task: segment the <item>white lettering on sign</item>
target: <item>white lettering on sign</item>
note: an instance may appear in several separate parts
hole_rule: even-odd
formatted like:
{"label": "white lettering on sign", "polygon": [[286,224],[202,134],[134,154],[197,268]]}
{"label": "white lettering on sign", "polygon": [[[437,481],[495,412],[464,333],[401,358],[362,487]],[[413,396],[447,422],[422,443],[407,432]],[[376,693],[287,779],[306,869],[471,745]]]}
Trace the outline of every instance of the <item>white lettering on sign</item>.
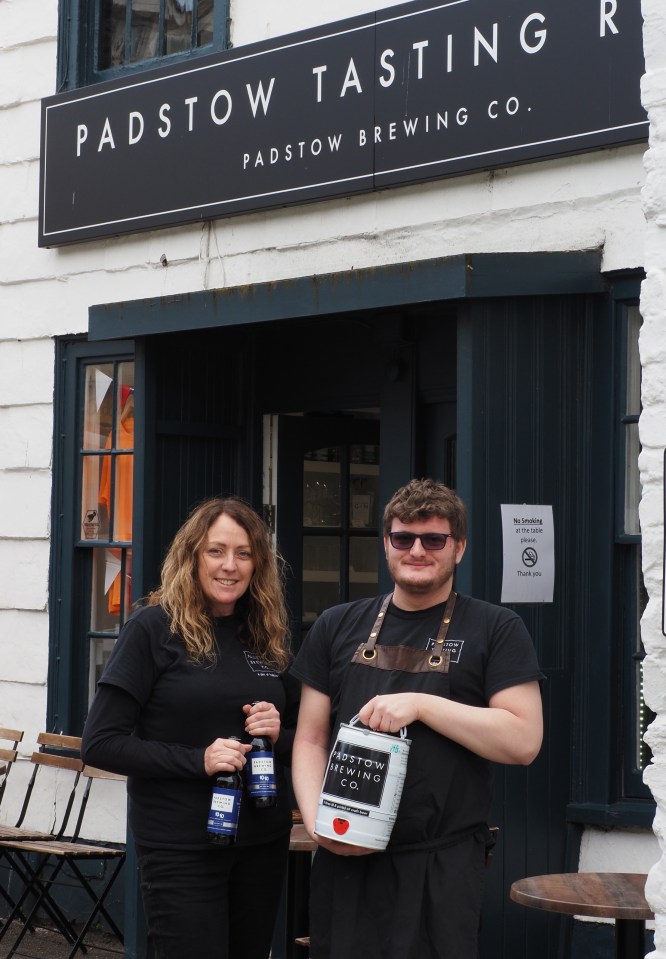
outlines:
{"label": "white lettering on sign", "polygon": [[87,140],[88,132],[87,126],[83,124],[79,124],[77,127],[77,149],[76,153],[77,157],[81,155],[81,147],[86,140]]}
{"label": "white lettering on sign", "polygon": [[131,145],[137,143],[142,137],[144,130],[144,120],[142,114],[136,111],[132,111],[129,115],[129,126],[128,143]]}
{"label": "white lettering on sign", "polygon": [[528,43],[526,35],[528,26],[533,22],[537,21],[542,24],[545,23],[545,17],[539,13],[534,13],[525,20],[521,28],[520,35],[520,41],[522,49],[529,54],[534,54],[540,51],[546,41],[547,33],[545,29],[534,31],[534,38],[537,39],[537,44],[532,44]]}
{"label": "white lettering on sign", "polygon": [[497,49],[498,35],[498,23],[493,23],[493,30],[492,43],[489,43],[476,27],[474,29],[474,66],[478,66],[480,61],[479,55],[481,45],[497,64],[498,60],[498,53]]}
{"label": "white lettering on sign", "polygon": [[115,144],[112,133],[109,118],[107,117],[104,124],[102,133],[98,147],[98,152],[101,152],[105,145],[110,144],[111,148],[115,150]]}
{"label": "white lettering on sign", "polygon": [[619,31],[612,18],[617,13],[617,0],[601,0],[600,7],[600,37],[606,37],[606,27],[613,34],[618,34]]}
{"label": "white lettering on sign", "polygon": [[353,58],[351,58],[348,67],[347,72],[340,95],[340,98],[344,97],[349,87],[354,87],[359,94],[363,92],[356,68]]}
{"label": "white lettering on sign", "polygon": [[246,88],[253,115],[256,119],[258,105],[260,100],[263,110],[265,116],[267,113],[269,104],[275,81],[275,77],[272,76],[267,92],[264,92],[262,81],[258,82],[256,93],[253,94],[250,84],[246,84]]}

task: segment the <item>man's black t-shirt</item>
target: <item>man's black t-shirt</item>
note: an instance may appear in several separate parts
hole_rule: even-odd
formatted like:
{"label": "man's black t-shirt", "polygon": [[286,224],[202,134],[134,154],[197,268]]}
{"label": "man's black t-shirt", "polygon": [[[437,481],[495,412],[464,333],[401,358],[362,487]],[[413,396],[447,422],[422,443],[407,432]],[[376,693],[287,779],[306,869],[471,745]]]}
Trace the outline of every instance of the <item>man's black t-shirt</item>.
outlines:
{"label": "man's black t-shirt", "polygon": [[[451,655],[448,672],[415,675],[396,669],[385,670],[350,662],[359,644],[367,640],[381,606],[382,596],[327,609],[313,625],[290,671],[298,680],[329,696],[331,703],[331,747],[335,741],[340,723],[348,723],[373,695],[417,691],[442,696],[471,706],[486,707],[493,694],[509,687],[543,679],[531,639],[520,617],[509,609],[458,594],[445,645]],[[393,846],[443,840],[487,821],[491,799],[491,763],[417,721],[406,729],[411,745],[403,793],[391,840]],[[444,604],[417,611],[404,611],[390,604],[377,643],[383,645],[430,649],[436,639],[444,610]]]}

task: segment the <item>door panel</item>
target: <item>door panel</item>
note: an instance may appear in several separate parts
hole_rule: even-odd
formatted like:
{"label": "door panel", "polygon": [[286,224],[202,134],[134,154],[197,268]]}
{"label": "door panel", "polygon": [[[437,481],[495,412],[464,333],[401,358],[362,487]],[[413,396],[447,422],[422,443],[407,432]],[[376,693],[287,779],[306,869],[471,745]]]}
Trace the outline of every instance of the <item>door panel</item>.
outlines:
{"label": "door panel", "polygon": [[[567,805],[575,800],[582,766],[606,762],[604,748],[596,756],[583,755],[575,738],[586,723],[599,724],[599,744],[607,739],[606,717],[594,713],[594,686],[608,682],[613,628],[610,618],[612,587],[612,332],[604,297],[523,298],[470,303],[459,323],[457,486],[470,511],[470,547],[458,575],[459,589],[494,603],[501,600],[502,556],[501,503],[551,504],[555,523],[555,587],[553,604],[515,605],[532,636],[546,681],[543,686],[545,737],[540,757],[528,768],[497,766],[492,821],[500,827],[499,847],[488,875],[480,959],[560,959],[571,922],[517,906],[508,899],[511,882],[524,876],[577,869],[578,830],[567,822]],[[575,667],[600,637],[609,653],[588,671]]]}

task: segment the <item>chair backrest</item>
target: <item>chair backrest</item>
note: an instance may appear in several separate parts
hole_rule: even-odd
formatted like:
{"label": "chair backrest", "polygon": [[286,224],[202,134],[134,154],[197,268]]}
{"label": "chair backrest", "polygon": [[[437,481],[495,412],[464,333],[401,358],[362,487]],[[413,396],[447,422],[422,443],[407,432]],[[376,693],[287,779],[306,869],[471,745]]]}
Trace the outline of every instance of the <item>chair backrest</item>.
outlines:
{"label": "chair backrest", "polygon": [[105,780],[121,782],[126,782],[127,778],[125,775],[115,773],[97,768],[87,764],[83,765],[82,775],[86,782],[78,813],[76,824],[70,838],[75,841],[80,837],[88,805],[93,783],[96,780]]}
{"label": "chair backrest", "polygon": [[26,790],[20,814],[16,826],[21,827],[26,816],[40,771],[46,768],[71,771],[73,775],[70,790],[62,812],[56,815],[51,831],[56,838],[61,838],[64,834],[74,805],[83,768],[83,763],[80,756],[81,738],[44,732],[40,732],[37,738],[38,750],[32,753],[31,760],[33,768]]}
{"label": "chair backrest", "polygon": [[25,731],[7,727],[0,727],[0,805],[3,798],[9,774],[18,756],[18,745],[22,741]]}

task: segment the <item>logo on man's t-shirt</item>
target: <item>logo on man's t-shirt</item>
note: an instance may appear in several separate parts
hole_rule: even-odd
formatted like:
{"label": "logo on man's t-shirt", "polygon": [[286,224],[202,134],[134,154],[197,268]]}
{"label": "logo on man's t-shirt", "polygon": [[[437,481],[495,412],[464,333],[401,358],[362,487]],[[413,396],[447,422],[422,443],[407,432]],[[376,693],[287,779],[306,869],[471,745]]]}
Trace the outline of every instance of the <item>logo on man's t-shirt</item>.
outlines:
{"label": "logo on man's t-shirt", "polygon": [[[460,661],[460,657],[464,643],[464,640],[445,640],[442,649],[450,651],[450,663],[457,663]],[[435,638],[429,638],[427,644],[426,649],[429,651],[435,648],[436,642]]]}

